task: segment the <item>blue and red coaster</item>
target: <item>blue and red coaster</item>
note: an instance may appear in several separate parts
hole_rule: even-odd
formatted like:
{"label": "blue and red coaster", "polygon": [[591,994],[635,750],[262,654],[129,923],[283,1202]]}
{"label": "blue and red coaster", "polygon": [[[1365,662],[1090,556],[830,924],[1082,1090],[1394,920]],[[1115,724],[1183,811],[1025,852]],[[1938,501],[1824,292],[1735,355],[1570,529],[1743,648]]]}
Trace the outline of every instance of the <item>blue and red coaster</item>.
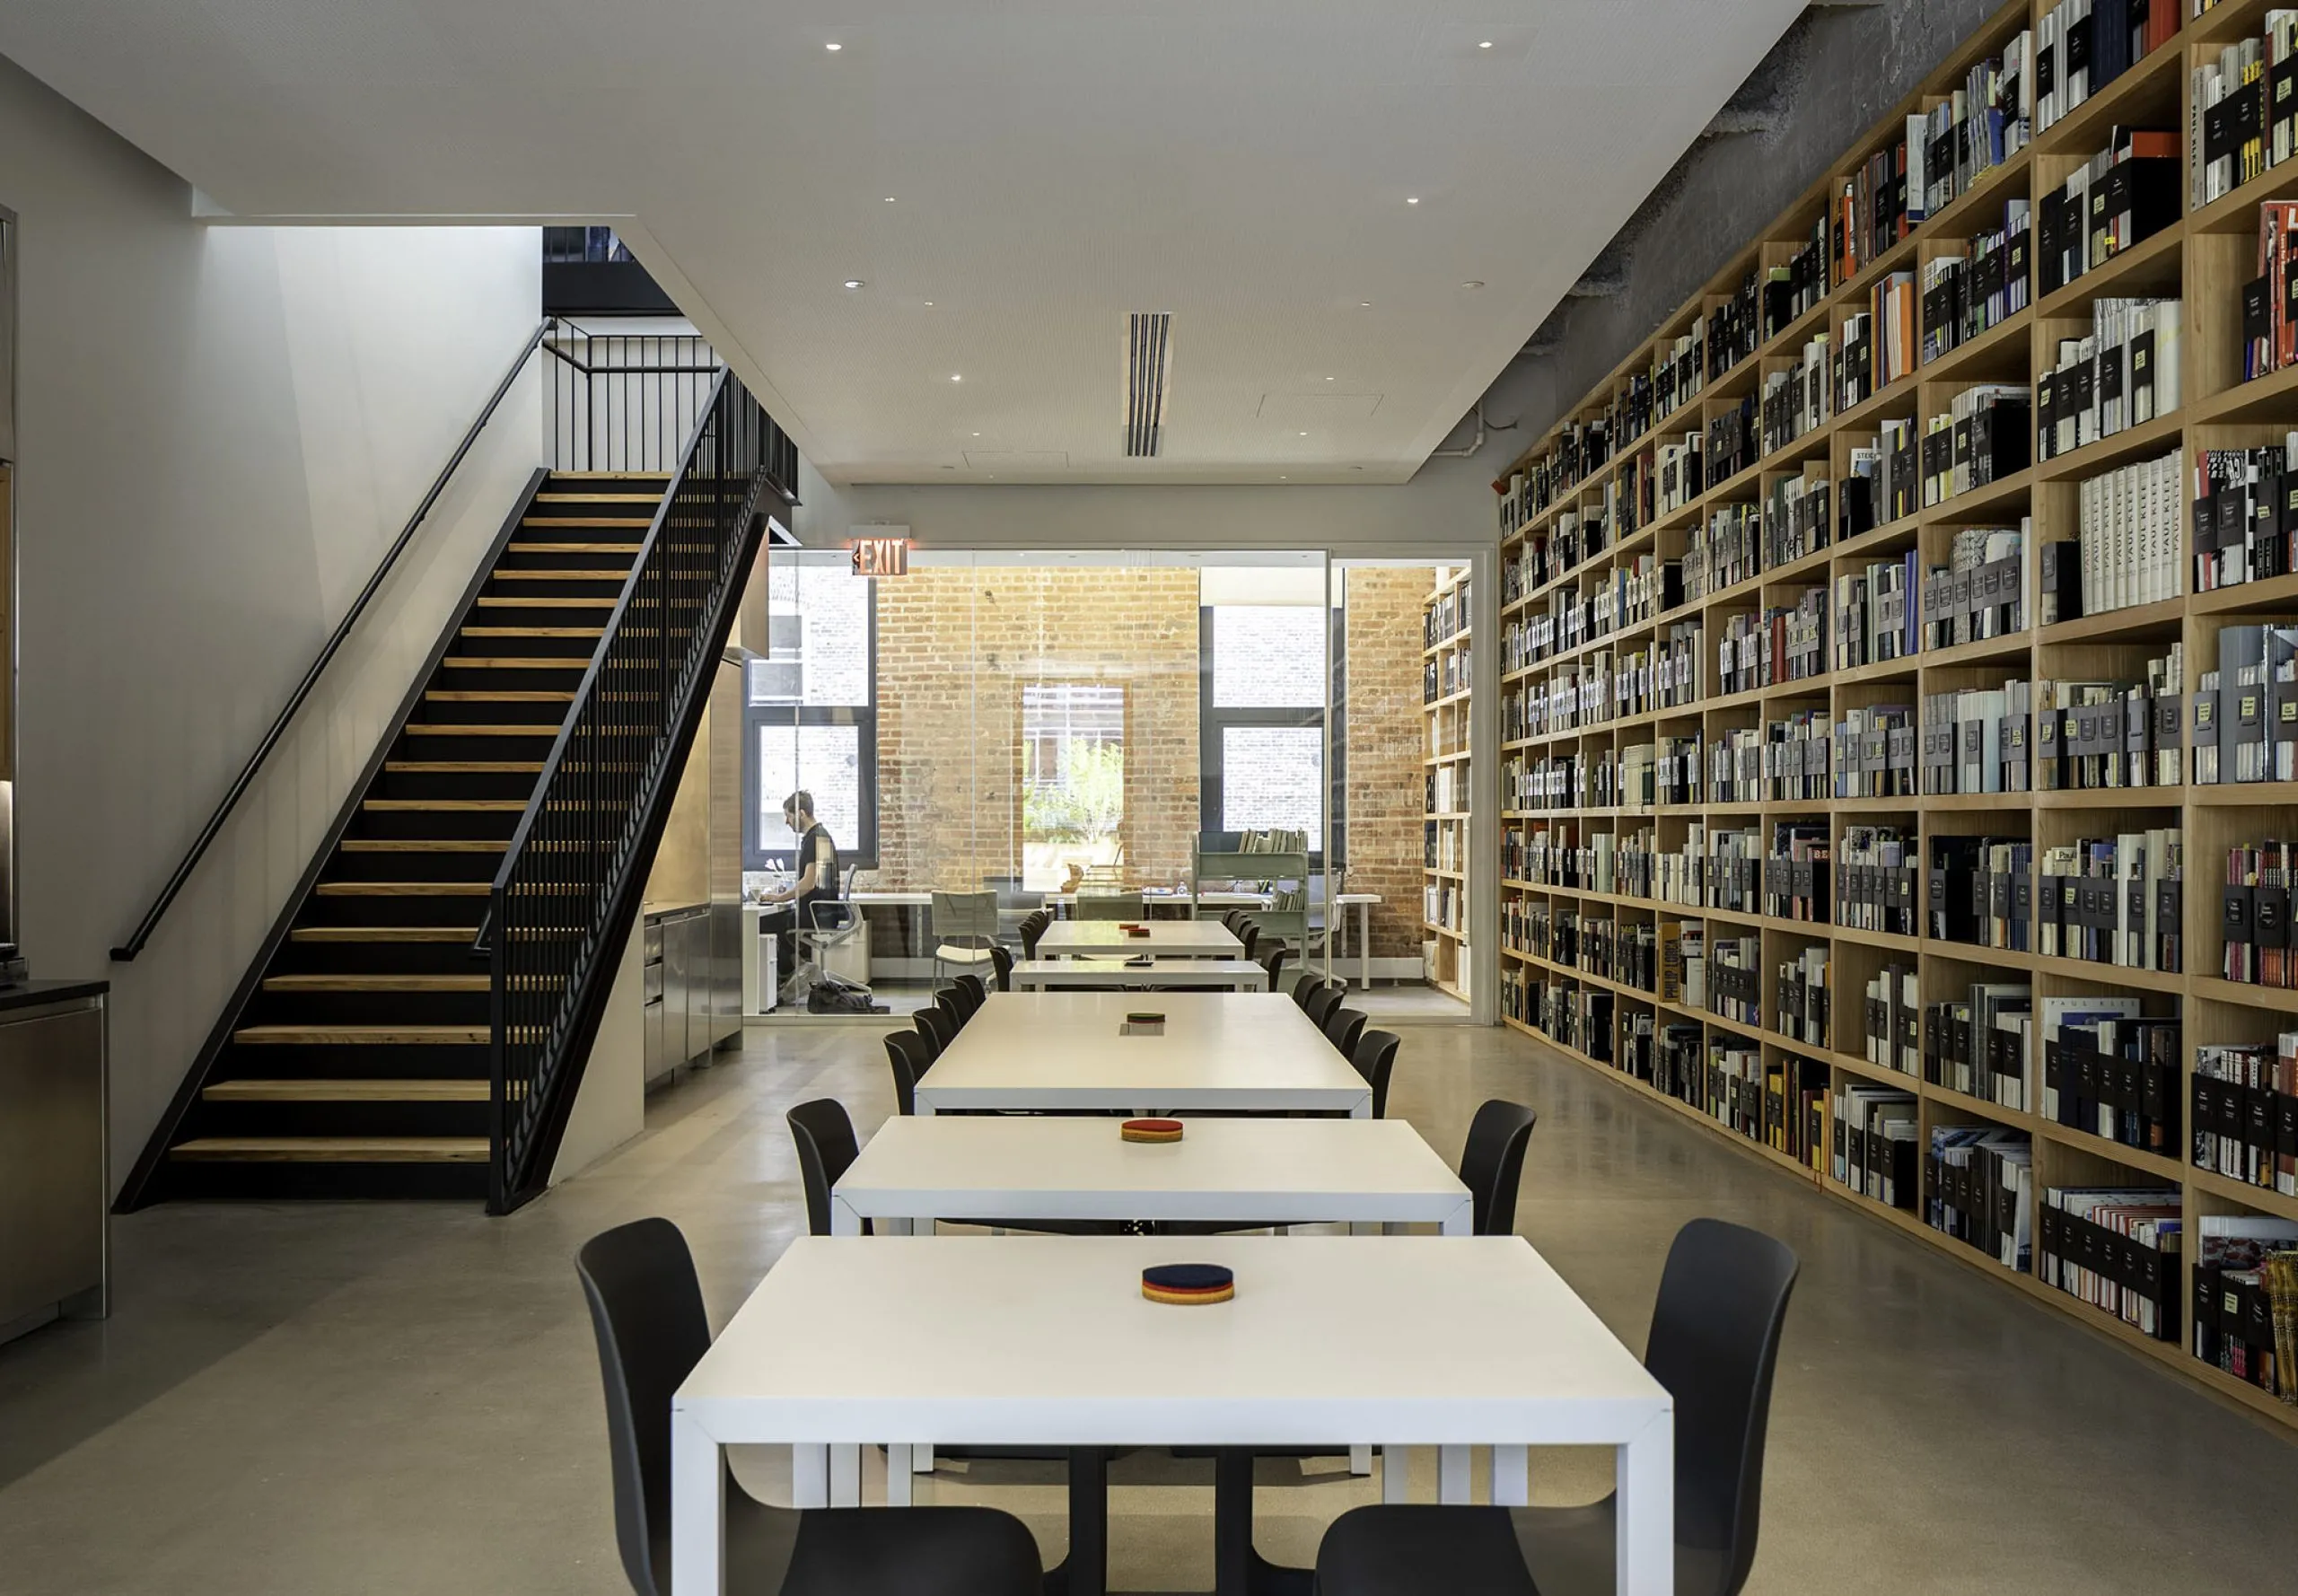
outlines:
{"label": "blue and red coaster", "polygon": [[1228,1267],[1206,1264],[1175,1264],[1143,1268],[1141,1290],[1145,1298],[1153,1302],[1175,1305],[1193,1305],[1225,1302],[1234,1296],[1233,1271]]}
{"label": "blue and red coaster", "polygon": [[1181,1140],[1184,1133],[1183,1122],[1174,1118],[1146,1118],[1129,1119],[1122,1122],[1120,1127],[1121,1140],[1136,1143],[1171,1143]]}

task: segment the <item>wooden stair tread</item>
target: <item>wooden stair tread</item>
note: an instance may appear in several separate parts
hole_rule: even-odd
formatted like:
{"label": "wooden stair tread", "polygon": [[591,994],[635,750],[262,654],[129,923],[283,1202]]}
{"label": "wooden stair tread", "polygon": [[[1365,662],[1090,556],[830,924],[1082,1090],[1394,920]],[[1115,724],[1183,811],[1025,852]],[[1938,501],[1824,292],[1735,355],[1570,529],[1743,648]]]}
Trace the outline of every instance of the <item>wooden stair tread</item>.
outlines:
{"label": "wooden stair tread", "polygon": [[499,626],[466,626],[460,628],[460,636],[477,637],[531,637],[592,638],[602,636],[605,631],[603,627]]}
{"label": "wooden stair tread", "polygon": [[177,1144],[169,1150],[171,1157],[188,1160],[234,1162],[487,1162],[490,1146],[486,1137],[201,1137]]}
{"label": "wooden stair tread", "polygon": [[501,853],[507,849],[507,839],[468,838],[361,838],[345,840],[340,846],[346,853],[373,854],[435,854]]}
{"label": "wooden stair tread", "polygon": [[369,799],[363,800],[363,807],[382,811],[466,811],[522,812],[528,806],[528,801],[516,799]]}
{"label": "wooden stair tread", "polygon": [[478,608],[526,609],[611,609],[618,601],[605,596],[578,597],[536,596],[522,598],[483,597],[477,601]]}
{"label": "wooden stair tread", "polygon": [[622,553],[636,557],[639,551],[639,545],[619,542],[598,541],[519,540],[506,545],[505,554],[583,553]]}
{"label": "wooden stair tread", "polygon": [[535,503],[659,504],[662,495],[657,494],[575,493],[544,493],[535,495]]}
{"label": "wooden stair tread", "polygon": [[666,490],[670,474],[661,471],[555,469],[550,472],[548,480],[555,482],[567,481],[610,480],[650,481],[663,484]]}
{"label": "wooden stair tread", "polygon": [[559,723],[410,723],[402,729],[407,735],[443,737],[471,736],[555,737],[563,727]]}
{"label": "wooden stair tread", "polygon": [[321,896],[404,896],[408,897],[446,896],[484,897],[491,890],[491,883],[485,881],[321,881],[314,890]]}
{"label": "wooden stair tread", "polygon": [[393,760],[387,761],[384,767],[387,772],[443,774],[458,773],[478,774],[497,774],[539,773],[543,767],[542,760]]}
{"label": "wooden stair tread", "polygon": [[516,581],[579,581],[627,582],[632,573],[627,569],[619,570],[586,568],[585,569],[496,569],[489,579],[496,582]]}
{"label": "wooden stair tread", "polygon": [[442,661],[442,667],[451,669],[582,671],[587,669],[592,655],[571,655],[554,657],[487,657],[450,655]]}
{"label": "wooden stair tread", "polygon": [[631,517],[541,516],[530,515],[522,519],[522,526],[555,527],[608,527],[644,529],[651,525],[652,517],[645,516]]}
{"label": "wooden stair tread", "polygon": [[483,1046],[490,1040],[490,1030],[485,1025],[390,1024],[268,1024],[236,1029],[232,1033],[233,1042],[247,1045],[376,1046]]}
{"label": "wooden stair tread", "polygon": [[508,689],[494,690],[461,689],[434,689],[425,692],[425,700],[448,702],[528,703],[572,703],[577,695],[572,690]]}
{"label": "wooden stair tread", "polygon": [[432,974],[298,974],[266,977],[262,987],[269,991],[310,992],[484,993],[489,989],[491,978],[483,974],[444,975]]}
{"label": "wooden stair tread", "polygon": [[203,1089],[203,1099],[216,1101],[335,1102],[487,1102],[490,1085],[485,1079],[434,1079],[346,1078],[342,1079],[245,1079],[215,1083]]}
{"label": "wooden stair tread", "polygon": [[469,926],[298,926],[290,934],[293,941],[310,943],[452,943],[471,944],[476,935],[475,928]]}

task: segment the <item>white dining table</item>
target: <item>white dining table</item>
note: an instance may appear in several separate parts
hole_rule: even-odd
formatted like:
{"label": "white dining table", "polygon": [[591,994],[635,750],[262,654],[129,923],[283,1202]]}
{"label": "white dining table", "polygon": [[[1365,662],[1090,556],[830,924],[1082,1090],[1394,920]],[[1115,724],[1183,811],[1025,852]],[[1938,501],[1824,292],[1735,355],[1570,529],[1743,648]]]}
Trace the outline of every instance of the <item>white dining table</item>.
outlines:
{"label": "white dining table", "polygon": [[[1372,1118],[1371,1086],[1287,995],[1234,992],[993,992],[917,1083],[914,1106],[921,1117],[947,1110],[1181,1112],[1218,1109],[1267,1112],[1318,1110]],[[1138,1012],[1162,1013],[1165,1023],[1153,1031],[1127,1033],[1127,1015]]]}
{"label": "white dining table", "polygon": [[1118,959],[1044,959],[1016,963],[1010,978],[1017,990],[1109,986],[1140,988],[1173,987],[1265,992],[1269,987],[1267,969],[1248,959],[1152,959],[1146,965]]}
{"label": "white dining table", "polygon": [[864,1219],[880,1233],[902,1234],[938,1219],[978,1223],[1007,1219],[1153,1220],[1276,1225],[1344,1223],[1378,1233],[1384,1226],[1433,1223],[1446,1235],[1469,1235],[1473,1217],[1472,1196],[1452,1168],[1408,1121],[1394,1119],[1199,1118],[1188,1121],[1180,1142],[1127,1143],[1112,1119],[1091,1118],[943,1117],[888,1118],[832,1188],[832,1233],[859,1234]]}
{"label": "white dining table", "polygon": [[[1093,1449],[1113,1444],[1342,1449],[1369,1434],[1384,1443],[1383,1499],[1405,1499],[1404,1447],[1437,1446],[1440,1500],[1468,1501],[1471,1448],[1492,1447],[1491,1498],[1503,1506],[1528,1501],[1528,1445],[1587,1445],[1614,1451],[1618,1593],[1668,1596],[1673,1583],[1673,1406],[1667,1392],[1522,1238],[803,1238],[789,1246],[671,1399],[673,1596],[717,1596],[722,1590],[726,1446],[791,1445],[798,1507],[859,1503],[859,1446],[886,1445],[888,1500],[910,1500],[910,1448],[954,1443]],[[1176,1261],[1222,1263],[1235,1271],[1236,1297],[1224,1304],[1177,1307],[1146,1302],[1138,1287],[1143,1267]]]}
{"label": "white dining table", "polygon": [[1048,925],[1037,941],[1036,954],[1039,959],[1092,956],[1240,959],[1244,955],[1241,941],[1219,922],[1197,920],[1144,920],[1137,923],[1147,934],[1138,936],[1127,933],[1117,921],[1063,919]]}

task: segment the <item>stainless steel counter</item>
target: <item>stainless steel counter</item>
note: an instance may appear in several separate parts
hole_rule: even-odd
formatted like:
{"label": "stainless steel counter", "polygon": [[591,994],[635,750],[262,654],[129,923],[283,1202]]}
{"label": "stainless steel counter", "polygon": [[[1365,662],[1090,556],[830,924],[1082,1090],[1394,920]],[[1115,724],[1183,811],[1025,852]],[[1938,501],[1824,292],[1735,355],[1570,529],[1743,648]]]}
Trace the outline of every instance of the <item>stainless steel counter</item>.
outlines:
{"label": "stainless steel counter", "polygon": [[643,931],[645,1077],[650,1087],[741,1033],[740,905],[702,904],[647,906]]}
{"label": "stainless steel counter", "polygon": [[59,1316],[101,1317],[109,1311],[107,982],[38,981],[0,990],[0,1341],[22,1333]]}

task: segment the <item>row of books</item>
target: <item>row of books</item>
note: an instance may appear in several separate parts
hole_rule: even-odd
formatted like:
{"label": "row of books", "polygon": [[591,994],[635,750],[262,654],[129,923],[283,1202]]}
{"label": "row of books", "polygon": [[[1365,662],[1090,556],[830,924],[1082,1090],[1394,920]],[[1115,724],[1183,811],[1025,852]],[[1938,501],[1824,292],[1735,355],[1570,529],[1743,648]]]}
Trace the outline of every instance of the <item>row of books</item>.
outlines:
{"label": "row of books", "polygon": [[2266,13],[2263,36],[2227,41],[2215,56],[2192,66],[2188,136],[2189,206],[2197,209],[2222,198],[2291,156],[2294,112],[2298,112],[2293,74],[2298,46],[2298,11],[2275,10]]}
{"label": "row of books", "polygon": [[2048,956],[2171,973],[2183,971],[2183,834],[2178,827],[2160,827],[2083,839],[2042,849],[2034,899],[2038,951]]}
{"label": "row of books", "polygon": [[[2162,457],[2121,467],[2078,483],[2079,612],[2085,617],[2176,597],[2180,592],[2181,452],[2175,450]],[[2057,619],[2072,618],[2061,609]]]}
{"label": "row of books", "polygon": [[2193,1166],[2266,1190],[2298,1197],[2298,1032],[2283,1032],[2274,1043],[2197,1046],[2190,1082],[2190,1152]]}
{"label": "row of books", "polygon": [[2298,543],[2298,430],[2279,443],[2255,447],[2198,451],[2192,472],[2194,592],[2205,592],[2270,578],[2294,569],[2292,551]]}
{"label": "row of books", "polygon": [[2032,691],[2031,683],[2013,678],[1997,688],[1968,689],[1924,696],[1922,713],[1920,786],[1924,795],[2027,791],[2030,771],[2025,751]]}
{"label": "row of books", "polygon": [[2286,367],[2298,360],[2298,202],[2267,202],[2260,206],[2257,277],[2243,285],[2241,303],[2244,380],[2250,380]]}
{"label": "row of books", "polygon": [[2198,1215],[2193,1285],[2191,1350],[2196,1357],[2292,1405],[2298,1405],[2298,1222],[2251,1214]]}
{"label": "row of books", "polygon": [[2199,675],[2194,705],[2192,780],[2200,785],[2298,780],[2298,622],[2224,625],[2215,637],[2216,665]]}
{"label": "row of books", "polygon": [[2119,75],[2177,35],[2184,0],[2059,0],[2039,18],[2032,40],[2035,61],[2034,128],[2039,134],[2073,112]]}
{"label": "row of books", "polygon": [[2001,225],[1975,236],[1960,253],[1939,253],[1921,263],[1921,361],[1930,364],[2027,308],[2031,300],[2030,205],[2023,197],[2006,200]]}
{"label": "row of books", "polygon": [[2046,1188],[2037,1216],[2036,1276],[2042,1284],[2065,1292],[2156,1339],[2179,1340],[2179,1305],[2184,1295],[2180,1273],[2182,1223],[2180,1194],[2176,1188]]}
{"label": "row of books", "polygon": [[2164,654],[2147,661],[2145,681],[2044,680],[2032,684],[2035,713],[2032,786],[2038,791],[2098,790],[2181,785],[2186,767],[2182,720],[2185,706],[2183,644],[2172,642]]}
{"label": "row of books", "polygon": [[2180,402],[2182,303],[2178,299],[2101,298],[2092,305],[2092,329],[2089,337],[2058,338],[2052,368],[2034,379],[2037,458],[2048,460],[2176,411]]}
{"label": "row of books", "polygon": [[2033,1160],[2030,1140],[2025,1134],[1995,1127],[1934,1125],[1931,1129],[1926,1161],[1927,1206],[1924,1219],[1933,1228],[1978,1250],[2003,1266],[2024,1273],[2031,1271]]}
{"label": "row of books", "polygon": [[2298,845],[2277,838],[2229,847],[2220,895],[2221,960],[2218,974],[2230,982],[2287,988],[2298,987],[2298,957],[2293,956],[2289,927],[2293,879],[2298,879]]}

